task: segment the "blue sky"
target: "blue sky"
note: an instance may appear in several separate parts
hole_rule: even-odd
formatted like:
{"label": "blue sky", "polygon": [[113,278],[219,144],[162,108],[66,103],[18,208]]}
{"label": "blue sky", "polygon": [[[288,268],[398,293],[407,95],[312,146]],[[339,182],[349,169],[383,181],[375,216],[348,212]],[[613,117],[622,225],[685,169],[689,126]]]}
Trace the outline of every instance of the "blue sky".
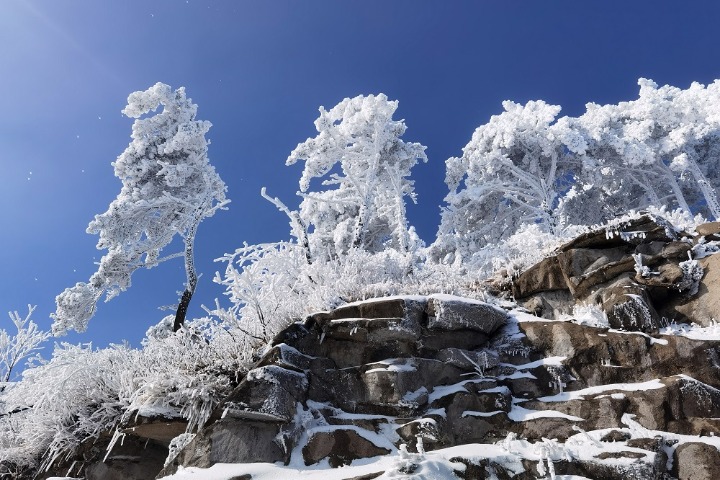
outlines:
{"label": "blue sky", "polygon": [[[91,275],[102,253],[94,248],[97,238],[84,232],[93,215],[104,212],[121,187],[110,164],[128,145],[132,121],[120,115],[129,93],[161,82],[184,87],[199,108],[198,118],[212,121],[210,159],[228,186],[231,208],[202,223],[197,238],[197,267],[203,274],[189,315],[201,315],[200,305],[222,296],[222,289],[211,282],[215,271],[224,266],[212,261],[246,241],[252,243],[289,239],[287,219],[259,195],[261,186],[293,205],[302,166],[285,167],[288,152],[314,133],[313,121],[321,104],[329,109],[345,97],[382,92],[401,102],[397,115],[409,125],[404,139],[426,144],[429,162],[414,169],[419,204],[409,209],[410,220],[425,241],[432,241],[439,222],[440,205],[447,191],[444,181],[444,160],[460,153],[475,128],[501,110],[501,101],[540,99],[563,106],[563,114],[580,115],[586,102],[611,103],[636,98],[638,76],[685,88],[693,81],[708,83],[720,76],[720,3],[711,1],[509,1],[341,0],[269,1],[129,0],[121,2],[90,0],[3,0],[0,4],[0,88],[3,110],[0,119],[0,270],[0,311],[23,310],[27,304],[39,305],[34,319],[48,328],[56,294]],[[67,341],[104,345],[126,339],[137,345],[148,327],[167,315],[156,307],[174,303],[185,279],[181,260],[136,273],[130,290],[108,303],[102,303],[86,334],[68,336]],[[7,327],[9,319],[2,313],[0,327]]]}

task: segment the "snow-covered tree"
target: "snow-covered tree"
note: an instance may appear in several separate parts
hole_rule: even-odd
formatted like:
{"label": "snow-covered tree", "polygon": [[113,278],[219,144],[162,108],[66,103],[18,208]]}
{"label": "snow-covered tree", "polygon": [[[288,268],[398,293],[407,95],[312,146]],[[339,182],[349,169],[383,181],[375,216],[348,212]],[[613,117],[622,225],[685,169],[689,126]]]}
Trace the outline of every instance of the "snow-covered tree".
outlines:
{"label": "snow-covered tree", "polygon": [[539,223],[546,231],[555,232],[561,227],[557,209],[560,192],[567,188],[564,184],[569,181],[568,172],[567,144],[578,141],[560,124],[552,124],[561,108],[541,101],[532,101],[523,106],[506,100],[503,104],[505,112],[490,118],[488,123],[477,128],[470,141],[463,150],[463,156],[447,159],[446,182],[451,192],[446,197],[447,206],[444,210],[438,240],[456,251],[471,252],[490,242],[494,242],[513,234],[522,224]]}
{"label": "snow-covered tree", "polygon": [[34,352],[40,349],[43,342],[49,338],[49,332],[44,331],[39,329],[36,323],[30,319],[36,307],[28,305],[28,313],[23,319],[17,311],[9,313],[10,318],[17,332],[13,334],[3,329],[0,329],[0,393],[4,388],[2,384],[11,380],[13,371],[21,361],[29,356]]}
{"label": "snow-covered tree", "polygon": [[[131,274],[140,267],[150,268],[167,259],[183,256],[185,260],[186,284],[176,312],[174,330],[180,329],[197,283],[197,276],[194,266],[194,242],[198,225],[228,203],[225,197],[226,187],[208,160],[205,135],[211,126],[210,122],[195,120],[197,108],[186,96],[184,87],[174,91],[167,85],[158,83],[147,90],[132,93],[123,114],[135,119],[132,130],[132,142],[113,164],[116,176],[122,181],[122,189],[105,213],[96,216],[87,229],[88,233],[99,235],[98,249],[107,250],[89,281],[67,289],[56,298],[57,309],[53,316],[53,333],[62,334],[71,328],[83,332],[96,309],[97,300],[106,292],[106,302],[131,285]],[[184,242],[184,251],[160,259],[160,253],[178,234]],[[161,107],[161,112],[146,116]]]}
{"label": "snow-covered tree", "polygon": [[[398,105],[397,101],[389,101],[384,94],[345,98],[328,112],[321,106],[319,118],[314,122],[319,135],[298,145],[287,159],[288,166],[301,160],[305,162],[300,184],[300,194],[303,198],[298,215],[308,232],[309,247],[314,258],[332,258],[353,248],[361,248],[375,253],[389,247],[407,252],[417,240],[414,230],[408,227],[405,208],[405,196],[415,201],[413,182],[409,178],[411,169],[419,160],[426,161],[425,147],[417,143],[407,143],[400,139],[406,130],[405,121],[391,119]],[[315,191],[311,188],[311,181],[316,178],[324,179],[322,185],[326,188]]]}
{"label": "snow-covered tree", "polygon": [[718,196],[720,189],[720,99],[720,81],[716,81],[706,87],[698,83],[694,83],[686,90],[666,85],[659,88],[652,80],[640,79],[640,98],[635,102],[629,102],[641,115],[651,120],[652,135],[656,141],[655,150],[660,158],[678,175],[684,194],[691,208],[716,219],[720,219],[720,203]]}
{"label": "snow-covered tree", "polygon": [[559,121],[582,140],[571,154],[576,157],[572,188],[563,195],[559,209],[565,221],[572,224],[592,224],[601,223],[632,209],[643,209],[651,205],[665,205],[672,208],[687,208],[675,179],[675,175],[657,154],[652,136],[652,120],[628,111],[626,103],[618,105],[602,105],[588,104],[586,113],[578,118],[564,118]]}
{"label": "snow-covered tree", "polygon": [[640,92],[638,100],[607,105],[588,104],[583,116],[556,118],[560,108],[537,101],[523,106],[510,102],[504,102],[505,111],[477,129],[461,157],[448,159],[446,184],[450,187],[434,252],[435,257],[444,257],[446,253],[473,254],[486,245],[496,243],[515,233],[523,224],[536,223],[549,233],[558,234],[569,225],[590,225],[601,223],[633,209],[664,208],[669,212],[676,210],[689,218],[696,214],[720,219],[720,167],[720,80],[706,87],[696,83],[686,90],[670,86],[658,87],[652,80],[639,79]]}

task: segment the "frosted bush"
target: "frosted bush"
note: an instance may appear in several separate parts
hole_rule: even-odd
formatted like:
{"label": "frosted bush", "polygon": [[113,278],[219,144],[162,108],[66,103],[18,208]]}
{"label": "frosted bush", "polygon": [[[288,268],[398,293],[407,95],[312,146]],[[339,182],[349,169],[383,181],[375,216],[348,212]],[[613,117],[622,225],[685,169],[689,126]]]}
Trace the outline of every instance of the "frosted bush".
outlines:
{"label": "frosted bush", "polygon": [[216,405],[237,384],[249,361],[242,334],[208,317],[190,322],[178,332],[163,338],[159,335],[149,336],[144,340],[142,349],[134,349],[126,345],[115,345],[102,349],[93,349],[90,344],[80,345],[58,344],[50,360],[24,371],[21,381],[10,385],[0,396],[0,464],[43,469],[71,457],[78,446],[87,440],[94,440],[103,433],[114,431],[139,415],[184,417],[188,422],[188,431],[192,431],[203,425]]}

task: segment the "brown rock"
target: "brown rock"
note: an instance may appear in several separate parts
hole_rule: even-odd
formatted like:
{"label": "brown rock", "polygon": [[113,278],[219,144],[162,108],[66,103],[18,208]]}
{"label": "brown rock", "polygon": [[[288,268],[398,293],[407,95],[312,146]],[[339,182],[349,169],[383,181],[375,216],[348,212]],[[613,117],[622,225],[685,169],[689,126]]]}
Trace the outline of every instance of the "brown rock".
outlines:
{"label": "brown rock", "polygon": [[406,358],[404,359],[389,359],[380,363],[367,365],[361,379],[364,384],[368,395],[361,402],[378,405],[385,404],[403,404],[413,408],[427,403],[429,391],[436,385],[444,385],[458,383],[464,371],[457,367],[443,361],[420,358]]}
{"label": "brown rock", "polygon": [[603,291],[604,300],[601,308],[606,313],[610,327],[631,331],[656,332],[660,325],[660,318],[653,305],[645,288],[633,282],[627,278],[622,278]]}
{"label": "brown rock", "polygon": [[154,418],[142,417],[133,418],[133,425],[124,429],[123,433],[135,435],[140,438],[153,440],[167,447],[172,439],[185,432],[187,425],[187,421],[183,419],[170,419],[159,417]]}
{"label": "brown rock", "polygon": [[678,446],[675,450],[673,461],[673,470],[679,480],[716,480],[720,472],[720,453],[714,446],[703,443],[685,443]]}
{"label": "brown rock", "polygon": [[442,350],[438,352],[437,359],[442,362],[467,370],[482,372],[486,371],[497,366],[499,362],[497,354],[491,350],[471,351],[450,347]]}
{"label": "brown rock", "polygon": [[417,323],[421,322],[425,306],[425,301],[408,298],[394,298],[388,299],[378,298],[380,299],[370,300],[340,307],[330,312],[329,318],[333,320],[341,319],[364,318],[368,319],[387,318],[404,318]]}
{"label": "brown rock", "polygon": [[688,259],[688,251],[690,251],[692,247],[692,244],[685,242],[679,241],[669,242],[670,243],[665,244],[661,252],[660,251],[660,256],[666,259],[679,259],[683,261]]}
{"label": "brown rock", "polygon": [[520,299],[541,292],[557,290],[564,290],[568,288],[566,282],[559,264],[557,256],[553,256],[545,259],[524,271],[512,282],[512,291],[515,298]]}
{"label": "brown rock", "polygon": [[272,463],[284,460],[285,456],[275,441],[279,431],[279,425],[270,423],[253,421],[246,419],[238,419],[225,418],[202,429],[190,443],[187,447],[183,449],[168,467],[164,470],[164,474],[168,475],[175,472],[178,466],[188,467],[193,466],[206,468],[218,463],[244,463],[265,462]]}
{"label": "brown rock", "polygon": [[621,451],[617,452],[603,452],[595,457],[599,459],[614,459],[623,458],[636,459],[643,458],[647,456],[647,454],[639,452],[631,451]]}
{"label": "brown rock", "polygon": [[656,342],[644,334],[613,332],[569,322],[537,322],[520,323],[520,328],[535,351],[545,356],[564,356],[569,358],[564,363],[576,379],[575,390],[591,386],[626,382],[630,379],[635,382],[643,382],[658,378],[670,377],[681,373],[720,389],[720,379],[717,373],[720,368],[720,341],[704,341],[675,336],[661,336],[662,342]]}
{"label": "brown rock", "polygon": [[34,479],[81,477],[88,480],[145,480],[149,478],[153,478],[160,473],[168,453],[167,447],[151,440],[140,438],[129,434],[123,440],[117,442],[108,454],[107,448],[110,440],[109,436],[104,435],[99,438],[91,438],[85,441],[74,450],[75,459],[70,458],[55,464],[47,471],[38,472],[34,475],[16,475],[5,470],[5,463],[0,468],[0,478],[27,480]]}
{"label": "brown rock", "polygon": [[305,373],[287,369],[276,365],[267,365],[250,370],[245,378],[231,393],[225,400],[221,416],[229,416],[235,418],[245,418],[275,422],[288,422],[294,417],[297,401],[303,401],[308,387],[308,381]]}
{"label": "brown rock", "polygon": [[618,430],[612,430],[600,439],[603,442],[619,442],[629,440],[631,436],[629,433]]}
{"label": "brown rock", "polygon": [[390,450],[376,445],[359,434],[353,429],[338,428],[328,431],[312,432],[309,441],[302,449],[303,457],[306,465],[311,465],[327,458],[332,468],[350,464],[353,460],[389,454]]}
{"label": "brown rock", "polygon": [[714,325],[720,318],[720,277],[720,253],[698,260],[699,265],[704,269],[704,275],[700,282],[697,294],[690,298],[680,297],[666,306],[663,310],[663,314],[669,318],[683,322],[692,322],[705,327]]}
{"label": "brown rock", "polygon": [[720,417],[720,390],[688,376],[682,375],[678,375],[661,380],[668,386],[670,400],[666,402],[666,409],[670,408],[673,419],[683,419],[697,417],[712,418],[716,418]]}
{"label": "brown rock", "polygon": [[696,233],[701,236],[705,236],[712,235],[720,233],[720,222],[709,222],[697,226],[695,229]]}
{"label": "brown rock", "polygon": [[433,330],[453,331],[460,330],[471,330],[486,334],[492,334],[507,321],[508,315],[504,310],[486,303],[443,296],[430,297],[428,301],[428,329]]}
{"label": "brown rock", "polygon": [[417,446],[418,438],[422,438],[423,446],[428,450],[432,450],[434,445],[440,442],[441,438],[440,428],[438,426],[438,421],[434,418],[421,418],[409,422],[396,429],[397,433],[406,443],[410,451],[417,452]]}
{"label": "brown rock", "polygon": [[579,236],[561,248],[564,251],[575,248],[608,248],[630,244],[634,245],[656,241],[668,242],[674,240],[675,234],[671,228],[658,219],[646,215],[639,218],[631,220],[613,229],[599,229]]}
{"label": "brown rock", "polygon": [[444,349],[451,348],[460,348],[466,350],[476,350],[485,346],[488,341],[488,335],[475,330],[463,329],[465,330],[445,331],[426,331],[416,346],[419,353],[424,355],[431,356]]}
{"label": "brown rock", "polygon": [[313,358],[300,352],[295,348],[284,343],[280,343],[272,347],[262,358],[256,366],[277,365],[286,368],[300,371],[309,369]]}
{"label": "brown rock", "polygon": [[635,261],[624,248],[615,248],[602,250],[576,249],[565,251],[558,255],[558,261],[569,288],[575,298],[585,298],[592,287],[612,280],[622,273],[634,271]]}
{"label": "brown rock", "polygon": [[643,285],[654,287],[661,287],[669,289],[673,288],[677,289],[678,284],[682,280],[684,275],[682,270],[677,263],[666,263],[656,267],[655,272],[649,276],[642,276],[638,273],[634,278],[635,281]]}

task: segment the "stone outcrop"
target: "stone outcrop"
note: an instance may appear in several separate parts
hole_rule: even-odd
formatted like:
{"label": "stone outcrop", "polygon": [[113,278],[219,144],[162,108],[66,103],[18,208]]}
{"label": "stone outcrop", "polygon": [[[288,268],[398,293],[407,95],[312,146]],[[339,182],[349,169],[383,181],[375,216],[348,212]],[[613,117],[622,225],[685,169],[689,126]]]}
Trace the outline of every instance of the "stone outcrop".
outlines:
{"label": "stone outcrop", "polygon": [[[247,378],[215,413],[213,423],[203,429],[163,474],[169,474],[178,466],[205,466],[214,462],[293,462],[311,466],[325,461],[330,466],[352,465],[358,459],[408,452],[451,451],[454,446],[477,443],[492,447],[484,458],[455,457],[452,461],[466,466],[457,478],[541,478],[537,458],[522,453],[522,444],[547,449],[546,463],[551,463],[555,473],[607,479],[642,478],[702,478],[706,471],[716,472],[717,441],[711,435],[720,430],[720,341],[702,341],[674,335],[652,335],[638,331],[618,330],[540,318],[516,309],[508,312],[486,303],[444,296],[380,299],[311,316],[280,334]],[[220,430],[256,446],[252,453],[244,446],[226,449],[239,441],[214,439]],[[259,399],[271,391],[277,397],[271,408]],[[264,433],[246,433],[243,428],[264,429]],[[267,390],[277,379],[282,389]],[[503,455],[490,454],[500,448]]]}
{"label": "stone outcrop", "polygon": [[[660,330],[670,320],[712,326],[720,306],[720,255],[709,255],[694,262],[688,259],[712,253],[714,247],[705,243],[720,233],[720,229],[708,224],[691,236],[647,216],[612,229],[583,234],[513,280],[511,292],[517,303],[505,301],[494,304],[446,295],[396,297],[363,301],[312,315],[288,327],[269,344],[231,394],[217,407],[209,421],[161,472],[171,436],[184,427],[178,419],[140,419],[125,429],[128,451],[113,449],[110,462],[91,461],[86,469],[86,478],[117,478],[116,471],[132,472],[142,456],[144,476],[127,473],[123,480],[170,476],[181,467],[208,467],[217,463],[264,463],[276,465],[350,467],[376,457],[397,456],[401,465],[391,478],[410,478],[421,460],[430,454],[447,462],[450,477],[469,479],[526,479],[565,475],[596,479],[720,479],[720,382],[720,340],[690,338],[682,329]],[[593,310],[602,321],[592,322],[571,316],[576,305]],[[375,478],[387,472],[376,469],[346,478]],[[480,444],[469,454],[457,446]],[[141,444],[152,449],[138,455]],[[253,478],[241,470],[237,478]]]}
{"label": "stone outcrop", "polygon": [[[446,446],[455,440],[450,426],[438,427],[444,420],[438,412],[447,396],[442,388],[479,392],[479,386],[498,388],[496,383],[465,378],[469,375],[479,379],[499,366],[499,355],[488,347],[488,340],[510,319],[506,311],[490,304],[444,295],[425,297],[407,297],[363,302],[311,316],[281,333],[246,377],[213,415],[213,423],[201,431],[172,464],[200,466],[222,461],[221,444],[212,438],[219,431],[232,431],[243,437],[237,422],[265,425],[265,438],[274,439],[271,445],[258,439],[254,444],[264,446],[252,452],[237,447],[225,462],[288,461],[291,453],[300,451],[307,466],[326,460],[333,466],[349,463],[353,460],[385,454],[397,449],[402,437],[422,431],[428,442]],[[473,396],[466,404],[478,408],[502,403],[510,408],[508,392],[497,393],[491,389]],[[398,439],[394,442],[386,436],[388,431]],[[257,450],[267,456],[257,459]],[[173,472],[172,465],[164,474]]]}
{"label": "stone outcrop", "polygon": [[[655,332],[667,321],[695,322],[707,326],[712,320],[720,301],[708,294],[707,284],[720,278],[720,265],[711,268],[718,261],[711,257],[698,260],[694,259],[705,254],[706,237],[699,233],[695,235],[676,230],[662,220],[647,215],[616,226],[587,233],[560,247],[556,253],[523,272],[512,280],[512,293],[514,298],[534,313],[547,318],[557,318],[563,314],[572,314],[573,307],[579,304],[597,304],[605,314],[611,327],[648,333]],[[699,232],[715,232],[712,223],[698,226]],[[695,301],[698,288],[704,288],[702,302]]]}

